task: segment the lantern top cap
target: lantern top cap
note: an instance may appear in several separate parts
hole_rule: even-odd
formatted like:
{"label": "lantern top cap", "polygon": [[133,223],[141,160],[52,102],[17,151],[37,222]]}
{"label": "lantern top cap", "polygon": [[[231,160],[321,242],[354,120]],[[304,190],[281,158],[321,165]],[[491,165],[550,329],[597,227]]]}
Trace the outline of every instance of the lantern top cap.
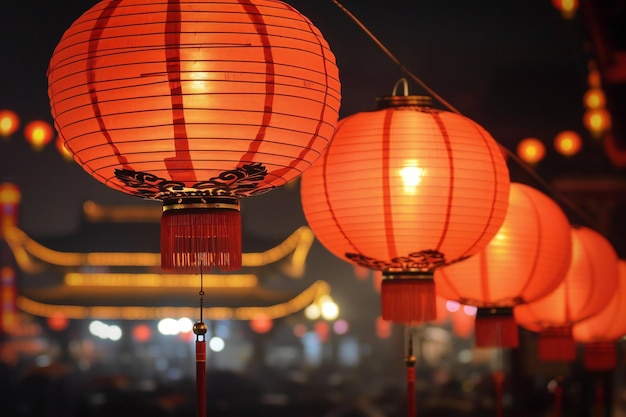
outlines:
{"label": "lantern top cap", "polygon": [[[383,109],[393,107],[404,107],[409,106],[428,107],[432,107],[432,97],[428,96],[414,95],[409,95],[407,79],[403,77],[398,80],[394,86],[391,96],[378,97],[376,101],[378,109]],[[397,90],[401,85],[403,88],[403,95],[398,95]]]}
{"label": "lantern top cap", "polygon": [[390,96],[378,97],[376,100],[378,109],[383,109],[393,107],[404,107],[408,106],[427,107],[432,107],[432,97],[428,96],[413,95],[409,95],[401,96],[396,95]]}

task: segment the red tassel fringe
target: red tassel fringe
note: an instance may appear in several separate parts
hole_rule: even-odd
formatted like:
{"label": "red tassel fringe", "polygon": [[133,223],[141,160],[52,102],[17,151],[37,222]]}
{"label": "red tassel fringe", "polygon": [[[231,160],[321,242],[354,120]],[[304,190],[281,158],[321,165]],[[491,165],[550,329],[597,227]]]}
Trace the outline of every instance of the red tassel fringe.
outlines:
{"label": "red tassel fringe", "polygon": [[541,361],[572,362],[576,360],[576,343],[572,337],[571,327],[566,326],[562,327],[556,327],[543,330],[539,333],[538,344],[538,357]]}
{"label": "red tassel fringe", "polygon": [[206,389],[206,340],[196,340],[196,417],[206,417],[206,400],[207,396]]}
{"label": "red tassel fringe", "polygon": [[480,307],[475,320],[475,346],[482,348],[493,347],[514,348],[519,345],[518,328],[514,318],[512,314],[481,314],[481,309]]}
{"label": "red tassel fringe", "polygon": [[436,298],[434,280],[429,278],[398,278],[388,279],[382,280],[381,293],[381,307],[383,320],[391,321],[400,324],[414,324],[436,320]]}
{"label": "red tassel fringe", "polygon": [[590,343],[584,344],[584,358],[583,360],[585,369],[595,371],[604,371],[613,370],[617,365],[617,357],[615,343],[611,342],[597,342],[595,343]]}
{"label": "red tassel fringe", "polygon": [[205,209],[191,208],[164,211],[161,220],[161,267],[163,271],[198,273],[201,266],[207,270],[216,269],[223,271],[231,271],[241,269],[242,263],[242,232],[240,211],[235,210],[209,208]]}

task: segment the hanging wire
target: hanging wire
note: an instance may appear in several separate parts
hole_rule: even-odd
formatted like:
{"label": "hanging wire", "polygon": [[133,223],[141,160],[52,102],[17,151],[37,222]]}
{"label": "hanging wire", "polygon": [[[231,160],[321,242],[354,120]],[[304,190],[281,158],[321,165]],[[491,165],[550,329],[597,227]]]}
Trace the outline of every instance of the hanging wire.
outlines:
{"label": "hanging wire", "polygon": [[[438,94],[416,75],[389,50],[360,20],[351,12],[337,0],[332,0],[335,5],[340,9],[356,23],[376,44],[405,74],[417,83],[427,92],[452,112],[462,115],[462,113]],[[590,218],[588,214],[575,205],[572,201],[556,191],[551,185],[540,176],[529,166],[525,163],[513,152],[503,146],[499,146],[510,158],[539,184],[545,191],[549,193],[580,218],[584,222],[597,230],[601,230],[593,219]]]}

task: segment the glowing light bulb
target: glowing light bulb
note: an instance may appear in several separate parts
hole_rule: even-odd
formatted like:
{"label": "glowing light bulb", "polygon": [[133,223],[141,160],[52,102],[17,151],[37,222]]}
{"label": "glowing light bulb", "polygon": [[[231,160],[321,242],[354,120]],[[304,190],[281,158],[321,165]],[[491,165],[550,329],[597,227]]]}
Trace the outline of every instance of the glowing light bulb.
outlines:
{"label": "glowing light bulb", "polygon": [[406,166],[400,170],[400,176],[401,176],[404,189],[404,192],[408,194],[415,194],[417,186],[421,183],[424,172],[423,168],[418,167],[416,162],[412,162],[409,166]]}

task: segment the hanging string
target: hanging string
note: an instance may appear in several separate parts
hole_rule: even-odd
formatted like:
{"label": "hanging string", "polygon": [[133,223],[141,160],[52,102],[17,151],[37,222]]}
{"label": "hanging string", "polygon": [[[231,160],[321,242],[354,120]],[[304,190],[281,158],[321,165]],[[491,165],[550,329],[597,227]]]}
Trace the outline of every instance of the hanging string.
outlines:
{"label": "hanging string", "polygon": [[406,393],[407,417],[416,417],[416,403],[415,380],[415,372],[416,358],[413,352],[413,330],[411,325],[406,326],[407,352],[405,360],[407,374],[406,375]]}
{"label": "hanging string", "polygon": [[[388,49],[359,19],[337,0],[332,0],[334,4],[353,20],[376,44],[405,74],[417,83],[427,92],[452,112],[462,115],[462,113],[454,107],[419,78]],[[529,165],[525,163],[513,152],[503,146],[500,146],[503,151],[511,159],[538,183],[543,188],[545,192],[549,193],[580,218],[584,222],[588,225],[593,227],[597,230],[601,230],[590,217],[570,200],[554,190],[552,186],[548,183],[532,169]]]}
{"label": "hanging string", "polygon": [[202,260],[200,263],[200,287],[199,294],[200,318],[193,326],[193,331],[196,336],[196,341],[195,345],[196,349],[196,417],[206,417],[206,334],[208,329],[206,325],[203,321],[203,308],[204,300],[203,279]]}
{"label": "hanging string", "polygon": [[413,73],[378,39],[364,24],[337,0],[332,1],[357,24],[377,45],[404,73],[417,83],[432,96],[434,97],[452,111],[458,114],[461,113],[446,101]]}

